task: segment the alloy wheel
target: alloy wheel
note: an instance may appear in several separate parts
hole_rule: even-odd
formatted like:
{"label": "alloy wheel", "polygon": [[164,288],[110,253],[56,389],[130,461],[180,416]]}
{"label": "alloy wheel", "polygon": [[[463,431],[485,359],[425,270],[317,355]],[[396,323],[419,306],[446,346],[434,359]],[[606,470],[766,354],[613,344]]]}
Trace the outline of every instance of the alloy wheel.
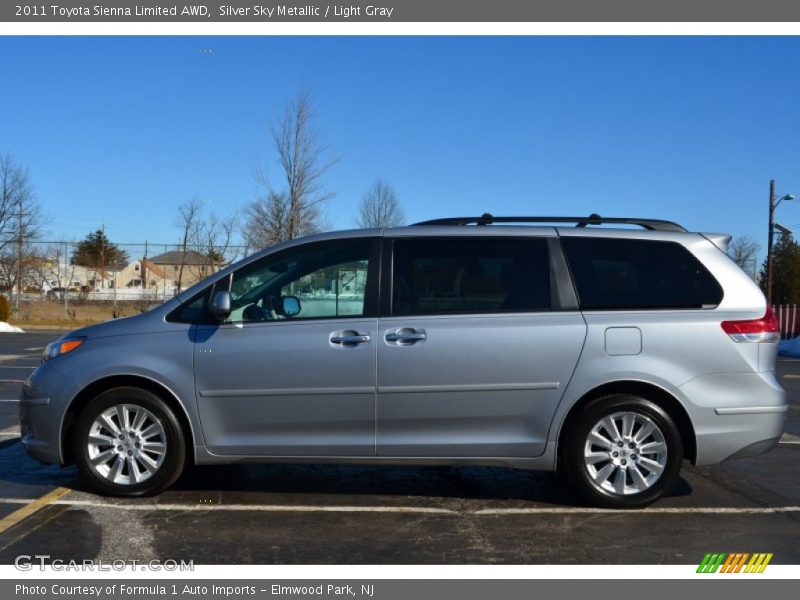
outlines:
{"label": "alloy wheel", "polygon": [[167,451],[167,438],[163,424],[160,419],[144,407],[133,404],[120,404],[102,411],[92,423],[88,434],[87,447],[91,468],[100,476],[113,483],[121,485],[132,485],[142,483],[154,475],[162,466]]}
{"label": "alloy wheel", "polygon": [[622,411],[605,416],[594,425],[587,436],[584,447],[584,465],[594,486],[604,492],[622,496],[640,493],[652,487],[659,479],[667,466],[668,458],[668,449],[664,434],[657,424],[650,418],[638,412]]}

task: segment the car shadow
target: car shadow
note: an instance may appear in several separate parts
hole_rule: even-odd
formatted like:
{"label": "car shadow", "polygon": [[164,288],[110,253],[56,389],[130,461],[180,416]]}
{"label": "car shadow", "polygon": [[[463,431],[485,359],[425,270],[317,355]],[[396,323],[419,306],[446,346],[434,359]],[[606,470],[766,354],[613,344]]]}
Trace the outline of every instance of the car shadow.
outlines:
{"label": "car shadow", "polygon": [[[487,466],[418,466],[289,464],[275,465],[238,464],[232,465],[190,467],[172,488],[175,493],[198,492],[230,492],[232,497],[226,501],[233,501],[238,493],[256,492],[284,497],[301,496],[318,500],[363,497],[389,497],[395,499],[428,498],[478,500],[524,501],[559,506],[588,506],[585,500],[572,489],[562,476],[556,473]],[[682,476],[666,497],[686,496],[692,493],[691,486]]]}
{"label": "car shadow", "polygon": [[[532,471],[500,467],[470,466],[415,466],[300,464],[240,464],[190,466],[164,496],[176,501],[198,501],[197,497],[224,496],[226,503],[241,501],[252,502],[252,494],[264,494],[280,496],[275,502],[357,502],[359,497],[380,498],[381,502],[407,501],[414,498],[481,500],[514,500],[562,506],[587,506],[586,502],[556,473]],[[62,467],[41,464],[27,455],[18,440],[0,442],[0,486],[65,486],[80,492],[92,493],[79,476],[74,466]],[[690,485],[682,476],[667,497],[688,496],[693,491]]]}

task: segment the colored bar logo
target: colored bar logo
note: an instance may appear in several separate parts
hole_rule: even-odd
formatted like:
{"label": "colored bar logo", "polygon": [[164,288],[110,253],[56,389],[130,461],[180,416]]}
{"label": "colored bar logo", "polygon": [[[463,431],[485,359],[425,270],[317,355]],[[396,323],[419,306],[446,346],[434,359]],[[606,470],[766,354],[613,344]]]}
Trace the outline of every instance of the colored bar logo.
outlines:
{"label": "colored bar logo", "polygon": [[773,556],[773,553],[732,553],[728,554],[724,553],[707,553],[699,565],[696,571],[698,573],[718,573],[722,574],[739,573],[763,573]]}

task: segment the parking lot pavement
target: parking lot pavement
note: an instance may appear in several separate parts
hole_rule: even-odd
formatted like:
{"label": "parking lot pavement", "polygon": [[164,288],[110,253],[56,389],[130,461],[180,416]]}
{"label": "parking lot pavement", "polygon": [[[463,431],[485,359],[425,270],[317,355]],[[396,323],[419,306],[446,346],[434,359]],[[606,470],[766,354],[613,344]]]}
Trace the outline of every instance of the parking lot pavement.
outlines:
{"label": "parking lot pavement", "polygon": [[[674,492],[650,508],[631,512],[605,511],[583,506],[556,475],[485,467],[460,468],[285,465],[242,465],[190,468],[172,489],[154,498],[124,500],[101,497],[85,491],[74,468],[44,467],[26,456],[13,432],[0,439],[0,563],[10,563],[19,554],[49,554],[52,559],[193,560],[197,563],[572,563],[697,564],[708,551],[774,552],[774,563],[800,563],[800,481],[797,464],[800,457],[800,360],[780,360],[779,373],[791,399],[784,440],[771,454],[701,469],[686,464]],[[12,347],[0,340],[0,375],[9,366],[34,364],[40,347],[59,334],[20,334]],[[16,426],[16,408],[0,412],[4,428]],[[14,382],[4,382],[4,398],[17,398]]]}
{"label": "parking lot pavement", "polygon": [[0,334],[0,443],[5,435],[2,431],[18,424],[18,409],[17,402],[22,383],[41,361],[41,355],[46,344],[58,338],[64,332],[56,331],[35,331],[22,334],[4,333]]}

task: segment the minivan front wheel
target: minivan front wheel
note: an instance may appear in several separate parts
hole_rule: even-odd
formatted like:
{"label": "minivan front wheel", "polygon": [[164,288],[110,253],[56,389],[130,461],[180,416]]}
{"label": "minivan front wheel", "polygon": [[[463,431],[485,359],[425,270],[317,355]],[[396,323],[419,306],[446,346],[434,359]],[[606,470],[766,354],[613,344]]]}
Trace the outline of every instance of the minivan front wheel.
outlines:
{"label": "minivan front wheel", "polygon": [[185,438],[179,422],[170,407],[156,395],[146,390],[130,387],[120,387],[103,392],[91,401],[81,412],[73,437],[73,451],[79,469],[86,480],[95,490],[105,494],[121,496],[139,496],[157,493],[172,484],[182,472],[186,458]]}
{"label": "minivan front wheel", "polygon": [[683,456],[683,449],[679,430],[666,412],[650,401],[631,395],[615,395],[596,399],[586,406],[566,434],[563,456],[563,466],[570,481],[584,497],[594,504],[611,508],[638,508],[652,503],[672,488],[678,476]]}

